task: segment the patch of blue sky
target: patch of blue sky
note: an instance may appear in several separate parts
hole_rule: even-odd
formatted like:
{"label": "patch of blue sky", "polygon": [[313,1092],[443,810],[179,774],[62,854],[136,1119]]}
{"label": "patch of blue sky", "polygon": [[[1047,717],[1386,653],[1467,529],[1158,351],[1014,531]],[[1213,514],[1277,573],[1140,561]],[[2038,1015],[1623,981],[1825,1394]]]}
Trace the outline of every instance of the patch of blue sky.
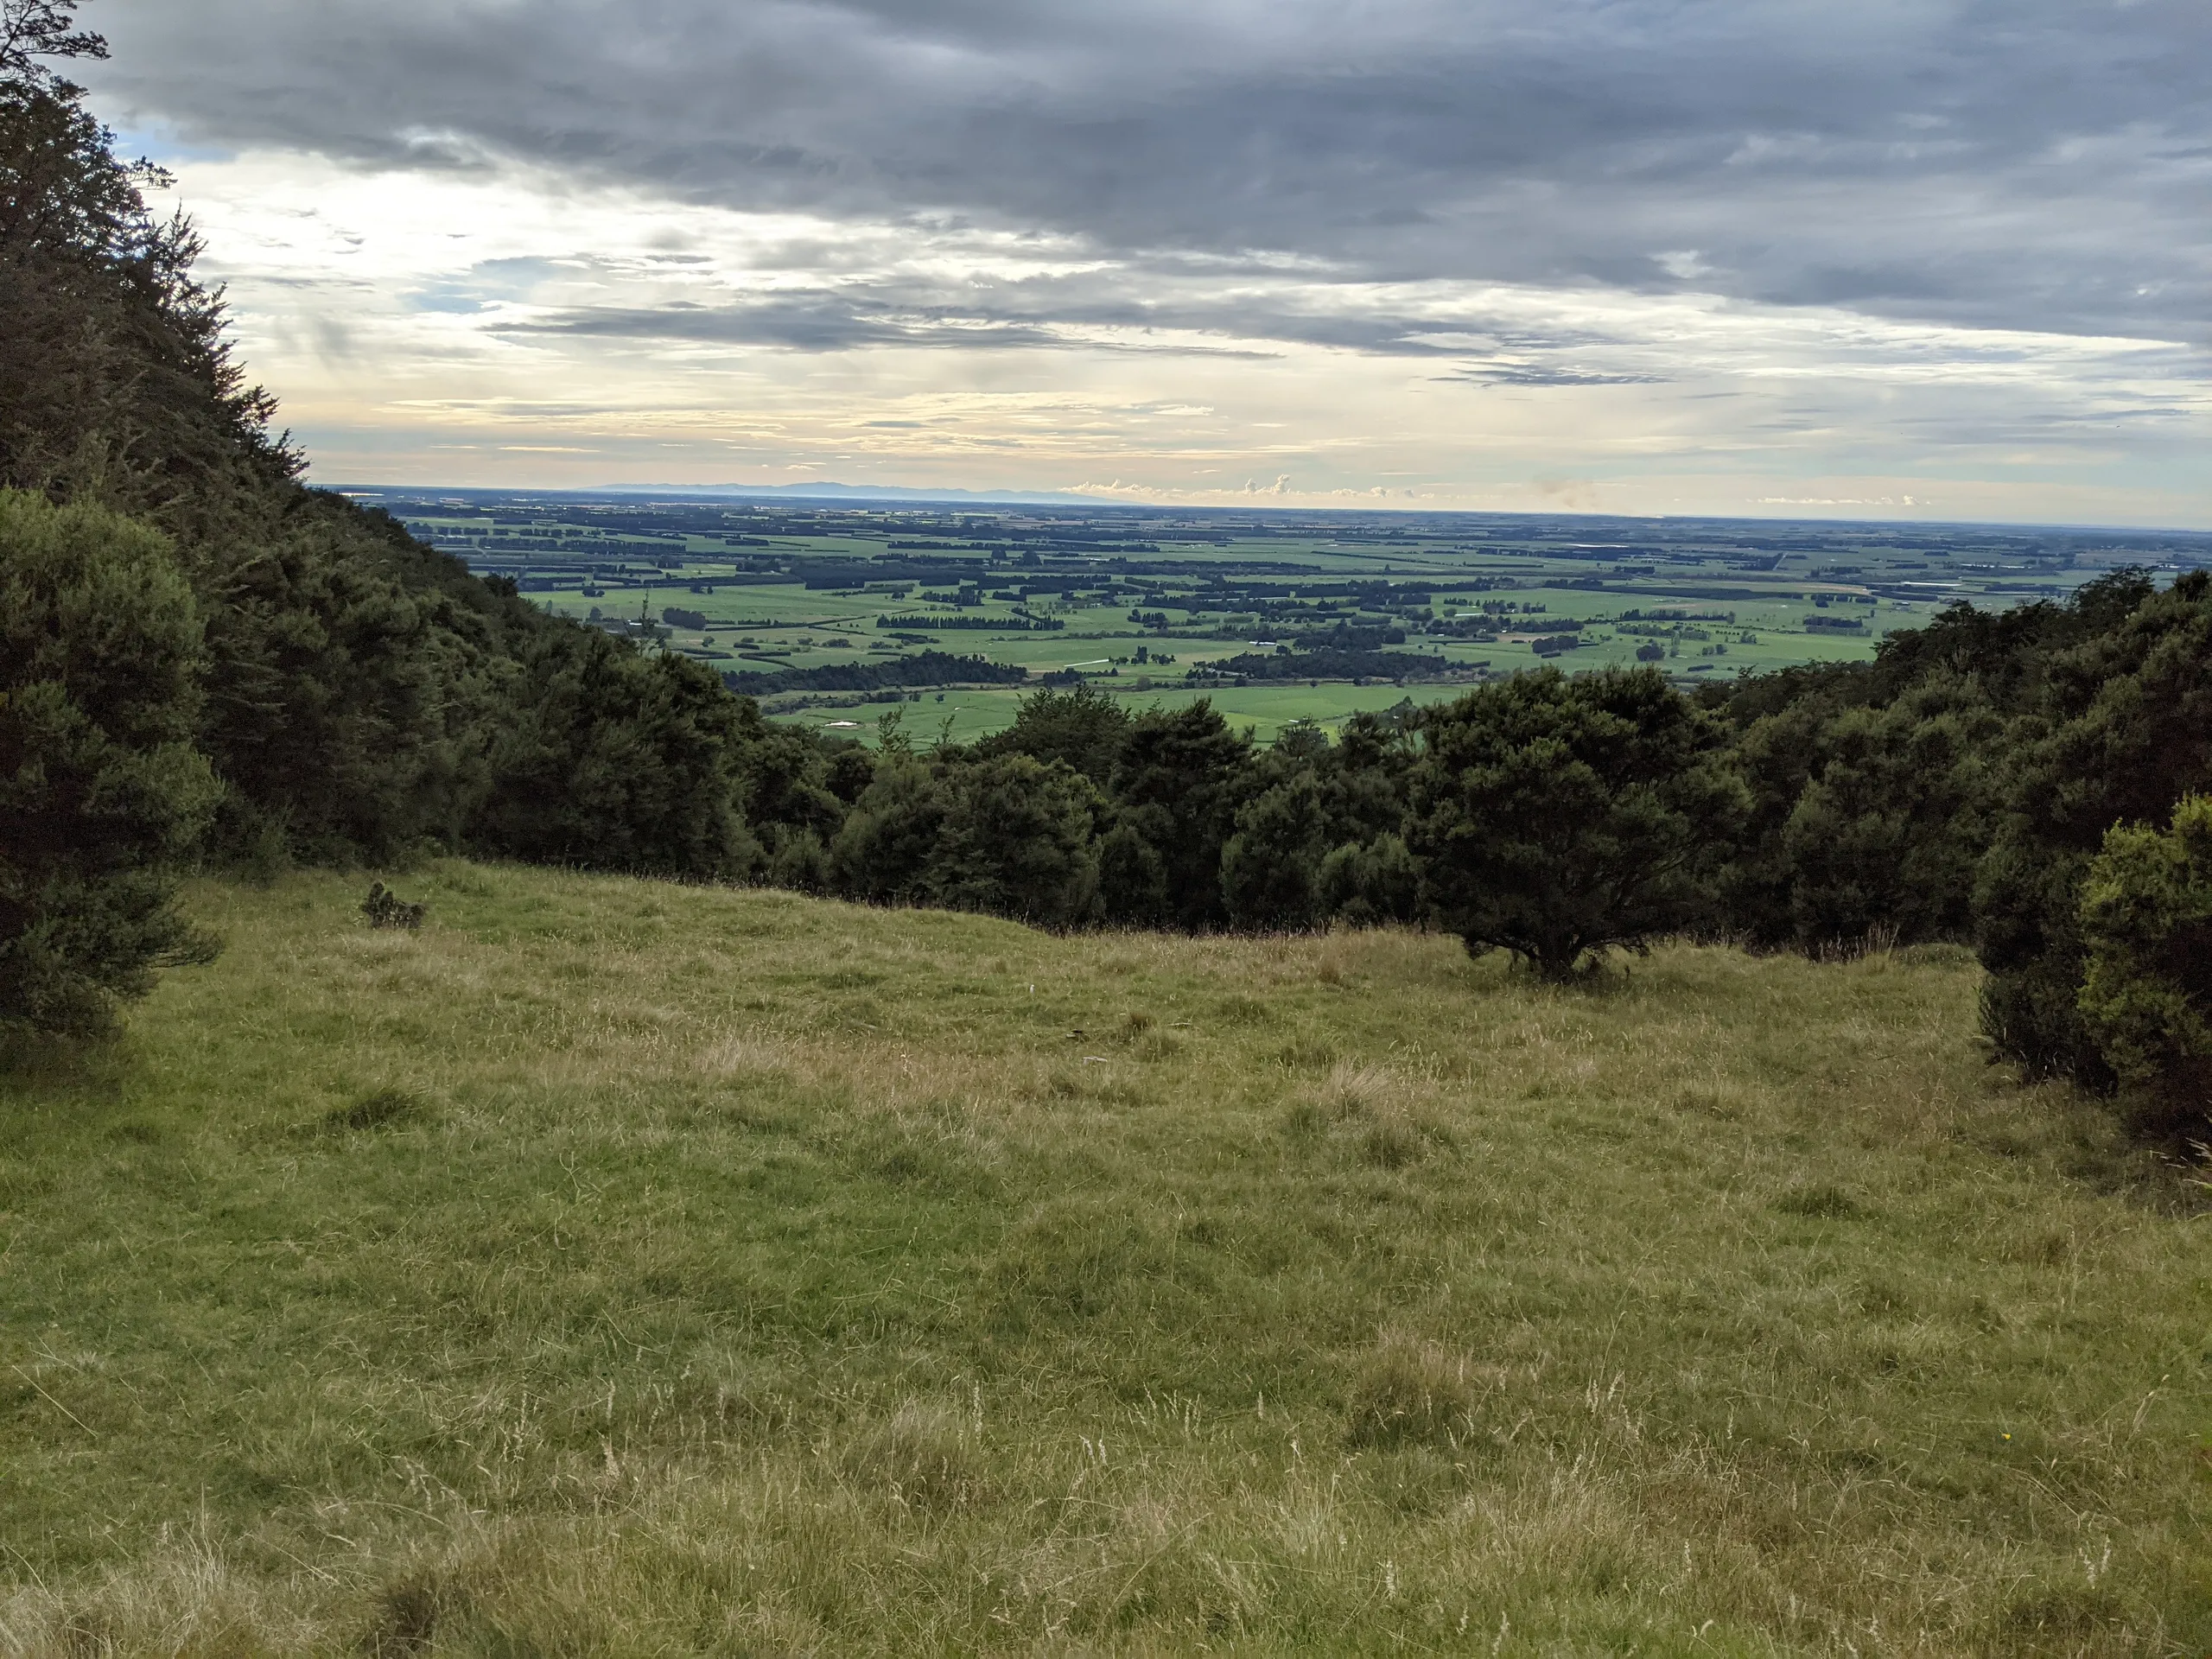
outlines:
{"label": "patch of blue sky", "polygon": [[481,312],[490,302],[488,296],[473,287],[455,283],[439,283],[415,290],[406,296],[406,307],[413,312],[470,315]]}
{"label": "patch of blue sky", "polygon": [[233,148],[185,141],[162,124],[122,125],[115,128],[117,153],[133,158],[143,158],[161,166],[175,167],[195,162],[228,162],[235,159],[238,152]]}
{"label": "patch of blue sky", "polygon": [[526,301],[541,284],[569,270],[567,262],[550,257],[516,257],[480,261],[470,266],[465,273],[438,279],[414,288],[405,297],[408,309],[419,313],[474,315],[501,302]]}

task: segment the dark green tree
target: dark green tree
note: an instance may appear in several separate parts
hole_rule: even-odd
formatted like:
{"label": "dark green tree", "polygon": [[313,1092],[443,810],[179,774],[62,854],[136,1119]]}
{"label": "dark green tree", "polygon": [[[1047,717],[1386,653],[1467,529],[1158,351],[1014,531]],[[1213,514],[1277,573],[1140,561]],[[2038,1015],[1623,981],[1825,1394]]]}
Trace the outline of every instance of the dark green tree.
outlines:
{"label": "dark green tree", "polygon": [[1217,925],[1227,918],[1220,880],[1222,849],[1233,830],[1235,814],[1244,796],[1251,759],[1249,741],[1231,731],[1208,701],[1201,699],[1179,710],[1148,709],[1134,719],[1113,774],[1112,793],[1121,810],[1121,822],[1144,842],[1158,861],[1166,892],[1165,915],[1176,925],[1192,929]]}
{"label": "dark green tree", "polygon": [[1099,894],[1102,914],[1108,922],[1122,925],[1150,926],[1162,923],[1169,913],[1166,863],[1150,841],[1128,823],[1116,823],[1101,838],[1098,846]]}
{"label": "dark green tree", "polygon": [[950,907],[998,914],[1046,927],[1067,928],[1092,919],[1096,912],[1099,876],[1093,828],[1102,804],[1084,774],[1058,761],[1041,762],[1023,753],[985,757],[947,770],[948,804],[938,840],[928,861],[927,887],[932,899]]}
{"label": "dark green tree", "polygon": [[144,515],[188,539],[222,522],[238,503],[296,475],[298,455],[268,428],[274,402],[245,380],[225,341],[222,298],[191,280],[200,240],[182,218],[158,219],[149,210],[143,192],[167,182],[159,169],[116,157],[112,135],[82,106],[82,89],[52,71],[44,60],[106,56],[99,35],[73,29],[67,0],[0,0],[0,485],[92,498]]}
{"label": "dark green tree", "polygon": [[2084,880],[2079,919],[2086,952],[2085,976],[2076,1004],[2085,1028],[2120,1079],[2147,1107],[2145,1127],[2167,1134],[2203,1134],[2212,1114],[2212,796],[2188,796],[2176,807],[2170,829],[2125,824],[2109,830]]}
{"label": "dark green tree", "polygon": [[1548,979],[1564,982],[1609,947],[1644,948],[1654,938],[1694,925],[1709,914],[1710,879],[1726,855],[1743,814],[1743,789],[1719,761],[1719,729],[1653,671],[1605,671],[1572,678],[1547,669],[1491,685],[1430,711],[1424,724],[1427,750],[1410,777],[1409,845],[1425,862],[1427,900],[1441,925],[1461,935],[1471,953],[1508,948]]}
{"label": "dark green tree", "polygon": [[830,850],[832,877],[838,890],[854,898],[874,902],[925,903],[930,896],[930,866],[951,804],[939,768],[905,751],[893,751],[879,759],[872,780],[847,816]]}
{"label": "dark green tree", "polygon": [[2032,714],[2021,721],[1993,842],[1978,869],[1974,907],[1980,956],[1986,969],[1983,1027],[1998,1050],[2034,1076],[2067,1075],[2094,1089],[2112,1086],[2117,1073],[2079,1010],[2088,948],[2081,929],[2082,882],[2114,825],[2166,823],[2185,794],[2212,792],[2212,572],[2187,573],[2165,591],[2092,585],[2074,607],[2088,637],[2039,665],[2040,694]]}
{"label": "dark green tree", "polygon": [[486,849],[531,860],[604,868],[741,880],[754,874],[764,857],[741,813],[737,763],[759,719],[752,706],[730,697],[710,669],[679,654],[648,657],[594,629],[571,624],[543,632],[530,642],[521,666],[525,681],[512,692],[516,713],[490,760],[495,785],[478,818],[474,836]]}
{"label": "dark green tree", "polygon": [[1109,784],[1130,730],[1130,718],[1119,701],[1085,684],[1065,690],[1041,690],[1022,699],[1013,726],[976,745],[981,754],[1020,753],[1039,760],[1062,762],[1102,787]]}
{"label": "dark green tree", "polygon": [[1415,920],[1421,911],[1421,867],[1403,839],[1395,833],[1383,832],[1367,842],[1345,842],[1330,851],[1320,863],[1317,880],[1320,903],[1328,916],[1356,927]]}
{"label": "dark green tree", "polygon": [[0,1024],[89,1034],[108,1027],[116,1001],[144,995],[160,966],[207,960],[213,942],[179,915],[175,866],[193,852],[220,793],[207,760],[193,746],[203,658],[200,611],[164,537],[150,528],[91,505],[56,509],[37,496],[0,490]]}
{"label": "dark green tree", "polygon": [[1848,709],[1825,723],[1820,773],[1806,785],[1783,827],[1780,844],[1787,873],[1792,941],[1806,950],[1881,935],[1905,944],[1971,938],[1974,871],[1992,836],[1993,779],[2006,728],[1975,681],[1941,670],[1885,707]]}
{"label": "dark green tree", "polygon": [[1321,781],[1310,763],[1243,805],[1236,813],[1234,830],[1224,846],[1221,857],[1221,884],[1230,920],[1236,927],[1256,930],[1304,931],[1325,919],[1319,868],[1329,850],[1328,817]]}

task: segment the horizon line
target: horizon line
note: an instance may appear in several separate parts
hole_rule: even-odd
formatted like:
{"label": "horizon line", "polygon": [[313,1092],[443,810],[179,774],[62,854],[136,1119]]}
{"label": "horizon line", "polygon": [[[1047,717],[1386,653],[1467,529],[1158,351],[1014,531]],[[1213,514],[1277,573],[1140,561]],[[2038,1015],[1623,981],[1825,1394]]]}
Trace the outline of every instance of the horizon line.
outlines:
{"label": "horizon line", "polygon": [[1900,526],[2190,537],[2212,541],[2212,526],[2138,525],[2034,520],[1707,513],[1643,513],[1580,508],[1513,509],[1375,505],[1317,506],[1122,500],[1061,492],[855,485],[825,480],[817,484],[745,485],[632,484],[534,486],[445,484],[351,483],[312,486],[354,499],[383,494],[421,494],[598,497],[638,496],[741,500],[764,498],[854,505],[857,500],[1002,507],[1039,505],[1130,512],[1169,512],[1213,514],[1325,514],[1411,518],[1573,518],[1597,521]]}

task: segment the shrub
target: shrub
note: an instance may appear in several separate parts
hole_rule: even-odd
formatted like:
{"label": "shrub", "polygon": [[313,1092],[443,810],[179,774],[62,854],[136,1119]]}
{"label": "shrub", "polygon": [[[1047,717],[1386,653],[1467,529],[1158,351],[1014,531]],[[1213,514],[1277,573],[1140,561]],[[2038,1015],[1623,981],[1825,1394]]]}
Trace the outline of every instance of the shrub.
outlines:
{"label": "shrub", "polygon": [[1320,864],[1318,879],[1321,899],[1330,915],[1352,925],[1367,925],[1388,920],[1411,921],[1419,912],[1420,869],[1400,835],[1385,832],[1365,845],[1349,842],[1332,850]]}
{"label": "shrub", "polygon": [[373,929],[397,929],[410,931],[419,929],[427,914],[427,905],[405,900],[379,880],[372,883],[370,892],[360,909]]}
{"label": "shrub", "polygon": [[1131,721],[1114,768],[1111,788],[1122,809],[1122,822],[1148,845],[1160,865],[1166,893],[1165,918],[1181,927],[1198,929],[1217,925],[1225,918],[1220,879],[1222,849],[1231,833],[1251,759],[1248,740],[1233,733],[1208,701],[1200,700],[1178,710],[1148,709]]}
{"label": "shrub", "polygon": [[1989,843],[1988,777],[1999,750],[2003,723],[1974,681],[1939,673],[1885,708],[1848,709],[1827,721],[1820,739],[1821,772],[1805,785],[1780,834],[1778,849],[1786,876],[1793,944],[1813,953],[1879,934],[1906,944],[1970,937],[1974,869]]}
{"label": "shrub", "polygon": [[1651,938],[1693,925],[1707,909],[1709,878],[1725,855],[1742,812],[1742,786],[1716,763],[1717,729],[1654,670],[1605,671],[1569,679],[1553,669],[1518,676],[1430,711],[1425,724],[1427,752],[1411,774],[1408,842],[1426,862],[1426,895],[1442,925],[1462,936],[1471,953],[1505,947],[1554,982],[1571,978],[1586,959],[1613,945],[1641,950]]}
{"label": "shrub", "polygon": [[2197,794],[2181,802],[2166,832],[2145,826],[2118,826],[2108,831],[2083,885],[2079,914],[2088,965],[2076,1004],[2088,1031],[2121,1082],[2156,1104],[2166,1127],[2200,1123],[2212,1109],[2212,798]]}
{"label": "shrub", "polygon": [[1066,690],[1040,690],[1022,699],[1013,727],[976,745],[980,754],[1021,753],[1043,761],[1058,760],[1077,770],[1101,787],[1107,784],[1128,736],[1130,721],[1127,712],[1117,700],[1085,684]]}
{"label": "shrub", "polygon": [[1230,918],[1240,928],[1300,931],[1311,927],[1323,917],[1319,877],[1321,861],[1327,849],[1325,812],[1319,783],[1309,770],[1265,791],[1239,809],[1222,854],[1221,884]]}
{"label": "shrub", "polygon": [[1098,844],[1101,909],[1107,921],[1122,925],[1147,925],[1157,924],[1165,914],[1168,900],[1166,864],[1151,843],[1133,827],[1120,823],[1107,832]]}
{"label": "shrub", "polygon": [[114,1001],[148,992],[159,966],[210,959],[213,943],[176,912],[175,865],[195,849],[221,793],[208,763],[190,741],[200,711],[200,613],[162,536],[152,529],[95,506],[56,509],[37,496],[0,491],[0,1020],[49,1031],[92,1033],[111,1024]]}
{"label": "shrub", "polygon": [[1043,762],[1016,753],[948,769],[951,774],[941,835],[927,861],[929,896],[954,907],[1008,916],[1038,925],[1064,927],[1090,919],[1097,898],[1098,867],[1091,835],[1097,794],[1083,774],[1058,761]]}
{"label": "shrub", "polygon": [[2160,594],[2139,584],[2086,588],[2075,602],[2089,637],[2051,655],[2040,671],[2046,687],[2028,741],[2021,747],[1993,842],[1978,869],[1974,912],[1981,960],[1987,970],[1983,1027],[1998,1051],[2035,1076],[2065,1075],[2092,1087],[2108,1088],[2118,1080],[2115,1064],[2088,1025],[2080,998],[2088,964],[2082,907],[2085,880],[2114,824],[2165,823],[2185,795],[2212,791],[2212,572],[2192,571]]}
{"label": "shrub", "polygon": [[527,645],[518,677],[515,708],[491,755],[496,782],[477,817],[474,839],[485,849],[533,861],[701,877],[744,878],[763,862],[763,851],[741,810],[739,766],[760,733],[753,706],[728,696],[712,671],[680,655],[648,658],[595,630],[563,624],[547,629]]}
{"label": "shrub", "polygon": [[887,752],[829,849],[833,878],[840,890],[855,898],[879,902],[913,902],[924,896],[927,868],[943,827],[949,804],[944,787],[931,767],[901,751]]}

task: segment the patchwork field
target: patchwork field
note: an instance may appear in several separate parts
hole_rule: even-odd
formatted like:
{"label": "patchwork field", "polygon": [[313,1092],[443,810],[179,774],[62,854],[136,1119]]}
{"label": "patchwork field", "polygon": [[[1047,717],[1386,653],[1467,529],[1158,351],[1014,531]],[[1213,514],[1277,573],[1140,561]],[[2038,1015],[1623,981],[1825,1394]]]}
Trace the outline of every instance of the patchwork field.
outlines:
{"label": "patchwork field", "polygon": [[[1989,609],[2060,596],[2121,563],[2181,567],[2212,559],[2212,539],[2201,535],[1958,526],[1389,512],[1238,512],[1073,505],[988,506],[461,493],[365,494],[480,573],[507,576],[544,607],[693,655],[728,675],[773,718],[866,740],[883,704],[990,678],[917,672],[919,653],[944,653],[1029,675],[1079,678],[1141,707],[1217,690],[1255,693],[1247,721],[1263,744],[1293,719],[1334,726],[1351,714],[1552,662],[1572,670],[1656,661],[1681,685],[1808,662],[1868,660],[1890,631],[1924,625],[1939,607],[1961,599]],[[1009,724],[1014,700],[988,689],[976,697],[947,696],[961,741]],[[1331,638],[1357,650],[1316,654]]]}
{"label": "patchwork field", "polygon": [[1548,990],[1444,938],[1395,931],[1265,940],[1046,935],[977,918],[451,862],[396,879],[431,909],[420,934],[369,931],[356,911],[366,876],[198,887],[191,902],[230,942],[218,964],[172,973],[112,1052],[34,1056],[0,1078],[0,1651],[16,1652],[592,1654],[1015,1650],[2191,1656],[2212,1647],[2212,1263],[2200,1192],[2113,1141],[2094,1109],[1986,1066],[1973,1038],[1978,970],[1942,950],[1825,964],[1674,946],[1590,989]]}

